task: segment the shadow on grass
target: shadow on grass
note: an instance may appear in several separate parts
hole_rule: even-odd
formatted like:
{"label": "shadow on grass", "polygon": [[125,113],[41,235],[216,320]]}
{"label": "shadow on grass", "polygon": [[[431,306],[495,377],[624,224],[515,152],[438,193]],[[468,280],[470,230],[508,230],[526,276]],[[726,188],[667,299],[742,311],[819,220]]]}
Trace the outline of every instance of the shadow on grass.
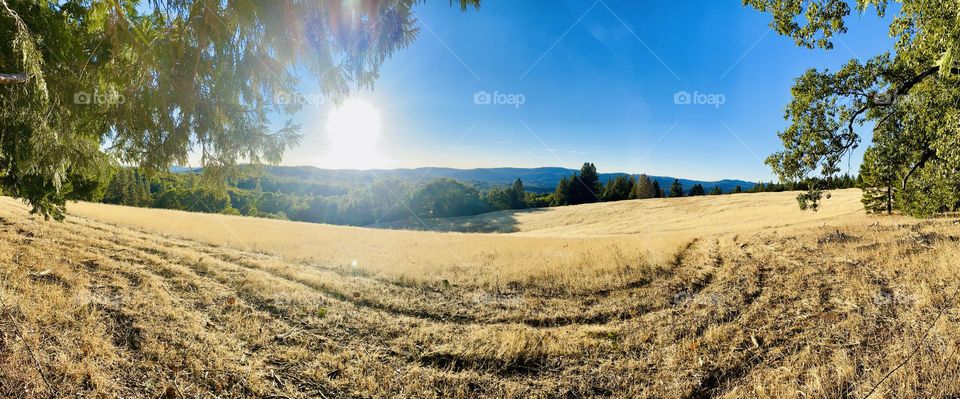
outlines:
{"label": "shadow on grass", "polygon": [[405,219],[365,226],[366,227],[388,229],[447,232],[484,233],[510,233],[519,231],[517,215],[544,211],[548,208],[530,208],[530,209],[498,211],[469,216],[442,218],[418,218],[412,217]]}

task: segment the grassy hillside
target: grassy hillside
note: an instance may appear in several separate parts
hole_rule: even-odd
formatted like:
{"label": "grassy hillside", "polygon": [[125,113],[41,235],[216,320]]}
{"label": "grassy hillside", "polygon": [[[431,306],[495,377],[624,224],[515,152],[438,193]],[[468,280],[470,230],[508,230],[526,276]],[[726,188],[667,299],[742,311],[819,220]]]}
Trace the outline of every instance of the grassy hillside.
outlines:
{"label": "grassy hillside", "polygon": [[65,223],[45,223],[29,215],[19,201],[0,199],[0,396],[235,397],[687,397],[863,397],[875,389],[873,397],[949,397],[960,395],[960,320],[957,301],[960,224],[952,219],[921,221],[898,217],[871,218],[861,214],[856,191],[835,192],[820,213],[799,213],[791,193],[633,201],[489,215],[450,221],[432,221],[437,229],[491,231],[498,220],[512,225],[508,235],[357,228],[77,203]]}
{"label": "grassy hillside", "polygon": [[866,220],[858,189],[832,191],[831,199],[825,200],[823,209],[818,212],[804,212],[798,208],[794,193],[766,193],[636,200],[539,209],[511,210],[457,218],[425,219],[413,217],[397,222],[382,224],[376,227],[444,231],[520,233],[531,236],[582,236],[639,235],[654,236],[675,235],[691,238],[718,233],[744,232],[814,225],[820,223],[854,223]]}

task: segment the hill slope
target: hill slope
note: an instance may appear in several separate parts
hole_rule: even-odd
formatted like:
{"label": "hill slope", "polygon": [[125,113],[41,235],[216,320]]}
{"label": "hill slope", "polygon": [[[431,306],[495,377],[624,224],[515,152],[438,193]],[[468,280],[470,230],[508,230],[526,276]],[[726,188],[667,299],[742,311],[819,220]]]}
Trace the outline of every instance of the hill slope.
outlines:
{"label": "hill slope", "polygon": [[[517,215],[517,233],[477,234],[378,230],[87,204],[74,205],[66,223],[46,223],[29,215],[19,201],[0,200],[0,396],[243,397],[743,397],[864,397],[877,385],[877,397],[952,397],[960,394],[960,322],[956,317],[960,224],[952,219],[925,221],[846,214],[856,204],[856,193],[840,192],[817,214],[786,211],[772,221],[767,213],[792,201],[792,193],[716,197],[710,202],[674,199],[675,208],[692,212],[686,218],[663,203],[641,201],[573,207],[552,212]],[[646,224],[648,233],[630,226]]]}
{"label": "hill slope", "polygon": [[413,216],[404,220],[373,226],[398,229],[458,232],[495,232],[539,236],[568,237],[623,235],[643,235],[650,236],[675,234],[690,238],[719,233],[751,232],[843,221],[850,223],[866,220],[858,189],[832,191],[830,199],[825,199],[823,208],[818,212],[801,211],[797,206],[796,193],[763,193],[636,200],[588,204],[573,206],[500,211],[472,216],[453,218],[422,219]]}

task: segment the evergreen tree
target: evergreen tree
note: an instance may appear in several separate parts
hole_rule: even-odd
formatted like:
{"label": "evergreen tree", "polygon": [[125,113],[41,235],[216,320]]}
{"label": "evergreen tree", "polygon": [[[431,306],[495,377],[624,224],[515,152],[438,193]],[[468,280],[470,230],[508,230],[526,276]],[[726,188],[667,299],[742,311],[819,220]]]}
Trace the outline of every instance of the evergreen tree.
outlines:
{"label": "evergreen tree", "polygon": [[522,209],[527,208],[526,195],[525,189],[522,181],[519,177],[514,183],[511,188],[510,195],[510,205],[511,209]]}
{"label": "evergreen tree", "polygon": [[660,186],[658,181],[654,180],[653,181],[653,190],[655,194],[655,198],[664,198],[665,196],[664,191]]}
{"label": "evergreen tree", "polygon": [[568,198],[568,194],[570,190],[570,180],[566,177],[560,178],[560,180],[552,196],[553,197],[550,203],[551,206],[560,206],[569,205],[570,203]]}
{"label": "evergreen tree", "polygon": [[721,186],[713,186],[715,187],[711,190],[710,195],[722,195],[723,193],[721,188],[719,187]]}
{"label": "evergreen tree", "polygon": [[890,166],[896,163],[887,162],[882,159],[884,155],[878,147],[871,147],[866,150],[860,170],[861,182],[860,186],[863,191],[862,201],[867,212],[874,213],[892,213],[896,193],[894,188],[897,178],[897,171]]}
{"label": "evergreen tree", "polygon": [[568,186],[567,201],[571,205],[596,202],[600,199],[598,193],[602,192],[599,180],[599,175],[594,164],[587,162],[581,167],[580,172],[572,177]]}
{"label": "evergreen tree", "polygon": [[743,193],[743,189],[742,188],[740,184],[736,185],[733,191],[733,193],[740,194],[738,193]]}
{"label": "evergreen tree", "polygon": [[115,172],[107,187],[103,200],[103,202],[110,204],[124,204],[128,183],[128,174],[126,169],[121,168]]}
{"label": "evergreen tree", "polygon": [[638,199],[645,199],[658,197],[659,191],[659,186],[656,182],[651,180],[646,174],[640,174],[634,187],[634,193],[633,198]]}
{"label": "evergreen tree", "polygon": [[683,197],[684,195],[684,191],[682,186],[679,180],[675,179],[670,189],[670,196],[671,198],[676,197]]}
{"label": "evergreen tree", "polygon": [[692,196],[701,196],[706,195],[705,189],[702,185],[698,183],[691,188],[690,191],[689,195]]}
{"label": "evergreen tree", "polygon": [[603,201],[617,201],[629,199],[631,195],[631,191],[635,186],[631,184],[631,180],[625,175],[619,175],[612,179],[608,180],[602,195]]}

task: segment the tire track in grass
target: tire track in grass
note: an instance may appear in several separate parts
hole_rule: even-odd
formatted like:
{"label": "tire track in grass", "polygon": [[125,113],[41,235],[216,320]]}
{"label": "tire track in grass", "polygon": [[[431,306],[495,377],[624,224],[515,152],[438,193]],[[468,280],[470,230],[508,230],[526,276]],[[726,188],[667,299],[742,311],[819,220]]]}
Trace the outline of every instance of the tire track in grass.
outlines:
{"label": "tire track in grass", "polygon": [[[455,302],[451,307],[458,310],[444,311],[424,309],[412,309],[378,301],[348,293],[332,287],[357,285],[347,279],[338,283],[317,282],[303,277],[312,274],[310,267],[281,261],[275,256],[247,253],[237,250],[226,251],[224,247],[211,246],[195,241],[165,238],[166,243],[180,241],[178,247],[201,253],[224,262],[246,268],[261,270],[283,279],[301,284],[322,292],[333,299],[363,307],[427,321],[465,325],[513,324],[518,323],[537,328],[546,328],[583,325],[604,325],[614,321],[628,320],[655,309],[648,307],[625,306],[614,310],[587,311],[571,315],[540,316],[531,314],[502,316],[490,313],[498,311],[477,306],[471,307],[462,302]],[[443,295],[422,299],[430,293],[418,288],[404,288],[384,296],[406,298],[405,304],[414,304],[428,301],[432,303],[448,303]],[[611,297],[597,301],[592,309],[611,308],[610,303],[626,302],[631,293],[648,288],[648,284],[611,290],[606,294]],[[698,240],[691,240],[675,255],[674,268],[683,263],[685,257],[692,251]],[[368,277],[353,277],[374,286],[367,290],[383,294],[382,280]],[[282,263],[286,269],[297,267],[304,269],[300,274],[264,265],[262,261]],[[118,240],[122,240],[125,235],[99,227],[102,231],[109,232]],[[478,316],[463,312],[463,308],[482,313]],[[577,308],[574,304],[560,304],[563,309]],[[118,230],[127,230],[125,226],[109,225]],[[156,236],[140,232],[141,237],[155,238]],[[183,240],[194,245],[182,245]],[[359,292],[354,288],[345,291]],[[147,249],[156,252],[157,248]]]}
{"label": "tire track in grass", "polygon": [[[284,346],[284,339],[275,338],[296,329],[286,323],[293,318],[273,307],[265,307],[262,298],[252,295],[243,295],[244,291],[208,275],[204,275],[189,267],[174,261],[168,261],[159,257],[158,252],[139,251],[129,259],[115,260],[110,256],[118,251],[134,251],[135,247],[126,247],[111,240],[90,235],[85,237],[86,243],[82,244],[70,237],[52,237],[53,243],[72,252],[89,254],[100,258],[103,262],[94,268],[106,268],[131,280],[132,289],[146,285],[157,285],[174,302],[178,303],[181,316],[188,320],[193,320],[192,324],[201,326],[200,336],[216,336],[218,341],[226,334],[239,342],[247,342],[250,338],[235,326],[231,328],[223,316],[231,312],[239,312],[247,314],[244,318],[245,325],[257,319],[261,328],[268,327],[267,332],[260,331],[265,338],[262,343],[252,342],[244,346],[249,353],[265,353],[258,362],[266,366],[272,353],[271,348]],[[269,382],[272,377],[262,373],[256,378]],[[299,380],[306,381],[307,375],[293,376]],[[225,303],[223,298],[239,298]],[[190,282],[190,287],[177,281]],[[363,346],[350,350],[365,350]],[[273,373],[269,367],[263,371]],[[250,362],[258,356],[250,356]]]}

